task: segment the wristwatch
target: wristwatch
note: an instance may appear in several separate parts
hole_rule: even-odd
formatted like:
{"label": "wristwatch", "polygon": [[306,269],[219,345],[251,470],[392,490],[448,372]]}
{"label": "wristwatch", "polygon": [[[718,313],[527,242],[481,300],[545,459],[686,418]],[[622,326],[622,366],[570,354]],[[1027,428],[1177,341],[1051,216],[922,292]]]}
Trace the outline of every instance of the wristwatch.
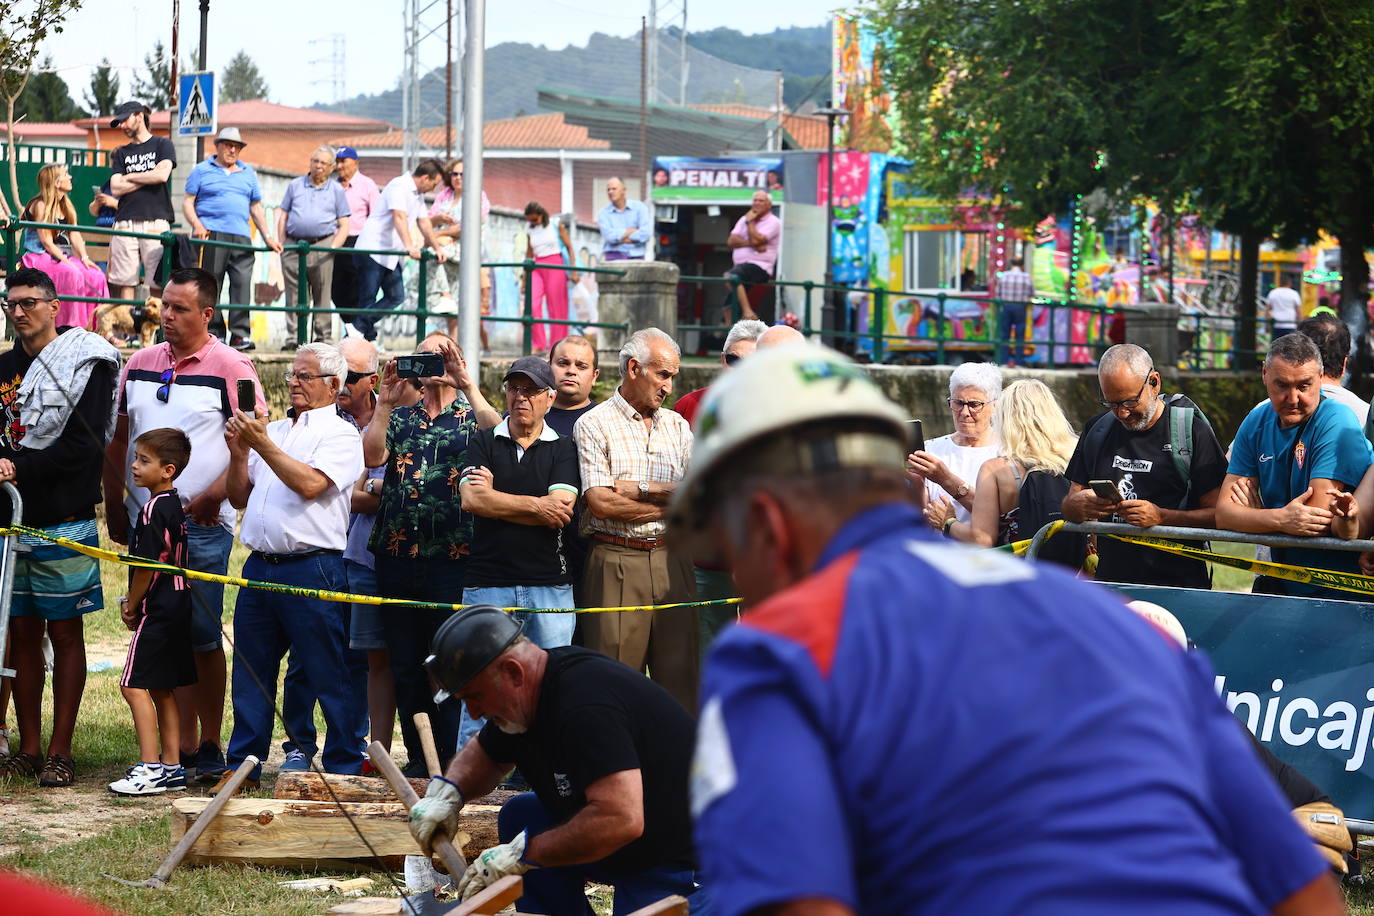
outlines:
{"label": "wristwatch", "polygon": [[365,481],[363,489],[368,494],[375,494],[375,485],[378,481],[377,478],[370,478]]}
{"label": "wristwatch", "polygon": [[638,486],[640,501],[647,501],[649,496],[649,485],[647,481],[641,480]]}
{"label": "wristwatch", "polygon": [[961,482],[960,486],[954,491],[953,495],[958,499],[964,498],[969,492],[969,485],[965,482]]}

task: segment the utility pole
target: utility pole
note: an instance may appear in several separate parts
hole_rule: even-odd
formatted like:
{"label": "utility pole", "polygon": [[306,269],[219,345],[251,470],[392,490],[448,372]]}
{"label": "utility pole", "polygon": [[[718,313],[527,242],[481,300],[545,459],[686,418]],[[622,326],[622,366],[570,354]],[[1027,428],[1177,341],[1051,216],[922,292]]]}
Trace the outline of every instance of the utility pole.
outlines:
{"label": "utility pole", "polygon": [[484,70],[485,0],[465,0],[465,19],[463,133],[464,187],[461,209],[463,232],[460,238],[460,345],[475,377],[480,377],[481,344],[480,331],[480,277],[482,250],[481,206],[483,183]]}
{"label": "utility pole", "polygon": [[826,254],[824,280],[827,287],[822,297],[822,319],[821,326],[823,330],[836,330],[835,323],[837,319],[835,304],[836,294],[829,287],[834,284],[833,249],[835,152],[834,133],[837,119],[849,115],[848,110],[834,107],[818,108],[815,113],[827,117],[827,150],[826,231]]}

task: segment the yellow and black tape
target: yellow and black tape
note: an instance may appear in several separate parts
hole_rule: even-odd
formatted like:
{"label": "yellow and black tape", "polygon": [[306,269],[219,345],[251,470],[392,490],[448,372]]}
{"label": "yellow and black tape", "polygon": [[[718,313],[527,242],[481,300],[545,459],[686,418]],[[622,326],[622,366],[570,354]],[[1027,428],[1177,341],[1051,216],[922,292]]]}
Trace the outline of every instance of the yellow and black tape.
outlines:
{"label": "yellow and black tape", "polygon": [[[87,545],[22,525],[0,528],[0,536],[24,535],[50,542],[101,561],[183,575],[189,578],[246,588],[335,602],[450,610],[460,610],[470,606],[353,594],[327,590],[296,587],[186,569],[177,566]],[[701,601],[622,607],[558,608],[503,608],[503,610],[530,613],[601,613],[650,611],[680,608],[731,605],[740,604],[739,597]]]}

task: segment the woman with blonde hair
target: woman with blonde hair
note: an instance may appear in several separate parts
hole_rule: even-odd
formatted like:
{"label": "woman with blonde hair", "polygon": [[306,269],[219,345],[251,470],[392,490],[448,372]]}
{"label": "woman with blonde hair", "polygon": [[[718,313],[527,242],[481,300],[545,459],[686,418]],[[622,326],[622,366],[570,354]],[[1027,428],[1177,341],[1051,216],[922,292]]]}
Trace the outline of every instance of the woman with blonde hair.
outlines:
{"label": "woman with blonde hair", "polygon": [[[95,299],[108,298],[109,290],[105,275],[87,253],[81,234],[75,230],[31,229],[24,229],[22,240],[23,253],[19,266],[39,269],[52,278],[59,296],[81,296]],[[72,188],[72,179],[65,164],[54,163],[42,166],[37,175],[39,193],[27,202],[22,218],[27,221],[42,223],[60,223],[75,227],[78,221],[76,211],[69,195]],[[55,325],[89,328],[97,302],[60,301]]]}
{"label": "woman with blonde hair", "polygon": [[[1064,474],[1078,439],[1049,388],[1037,380],[1019,380],[1004,388],[991,426],[1000,443],[999,457],[986,461],[979,470],[970,524],[951,526],[950,535],[982,546],[1000,545],[1032,537],[1044,523],[1060,517],[1060,505],[1070,486]],[[1077,569],[1085,556],[1083,536],[1060,535],[1046,544],[1042,557]]]}

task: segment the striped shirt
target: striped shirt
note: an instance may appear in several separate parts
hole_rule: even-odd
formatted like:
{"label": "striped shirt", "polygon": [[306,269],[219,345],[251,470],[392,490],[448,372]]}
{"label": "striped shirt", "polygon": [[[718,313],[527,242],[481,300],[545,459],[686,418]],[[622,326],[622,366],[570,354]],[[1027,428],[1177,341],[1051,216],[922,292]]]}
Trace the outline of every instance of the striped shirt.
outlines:
{"label": "striped shirt", "polygon": [[[584,493],[592,487],[614,487],[616,481],[676,482],[682,478],[690,458],[693,438],[690,426],[682,416],[671,410],[661,408],[655,411],[651,427],[646,426],[636,409],[629,404],[617,389],[613,396],[584,414],[574,428]],[[581,531],[585,536],[595,532],[634,538],[661,537],[666,529],[662,519],[635,523],[598,518],[588,511],[581,515]]]}
{"label": "striped shirt", "polygon": [[1019,268],[1013,267],[1000,274],[998,285],[998,298],[1015,303],[1027,302],[1033,298],[1034,294],[1033,284],[1030,275]]}

